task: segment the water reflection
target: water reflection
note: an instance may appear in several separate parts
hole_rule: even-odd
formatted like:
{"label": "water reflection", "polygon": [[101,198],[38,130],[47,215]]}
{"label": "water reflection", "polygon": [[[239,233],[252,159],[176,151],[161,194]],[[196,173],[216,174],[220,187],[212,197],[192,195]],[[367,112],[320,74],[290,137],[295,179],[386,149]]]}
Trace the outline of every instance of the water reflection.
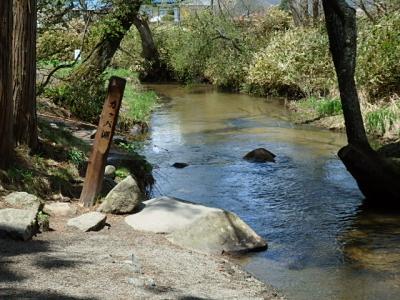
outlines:
{"label": "water reflection", "polygon": [[[144,151],[149,160],[159,166],[155,173],[159,194],[173,196],[230,210],[238,214],[269,242],[269,250],[251,257],[249,261],[243,262],[248,270],[281,289],[292,299],[381,299],[400,296],[399,278],[400,214],[385,215],[370,212],[361,207],[362,197],[354,181],[337,158],[336,151],[347,142],[344,135],[305,126],[295,126],[288,122],[289,114],[278,101],[233,94],[218,93],[208,88],[196,87],[195,93],[179,86],[154,86],[170,97],[167,104],[153,115],[151,139]],[[242,156],[251,150],[262,146],[277,154],[277,164],[252,164],[242,160]],[[189,167],[177,170],[170,166],[177,161],[190,163]]]}

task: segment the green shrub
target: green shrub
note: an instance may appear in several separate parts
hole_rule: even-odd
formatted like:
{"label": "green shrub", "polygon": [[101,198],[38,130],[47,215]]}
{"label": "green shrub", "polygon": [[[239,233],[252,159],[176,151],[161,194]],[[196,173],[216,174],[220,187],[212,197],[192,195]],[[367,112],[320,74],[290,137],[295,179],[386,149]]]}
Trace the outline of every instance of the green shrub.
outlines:
{"label": "green shrub", "polygon": [[330,116],[337,115],[342,113],[342,107],[340,99],[335,98],[337,99],[322,99],[316,102],[316,109],[317,113],[321,116]]}
{"label": "green shrub", "polygon": [[316,95],[326,95],[330,89],[335,86],[335,78],[334,71],[329,52],[327,33],[321,28],[294,28],[283,33],[277,33],[271,40],[269,45],[256,53],[250,66],[247,78],[244,86],[246,91],[255,92],[262,94],[281,94],[286,92],[289,94],[296,94],[305,96]]}
{"label": "green shrub", "polygon": [[106,90],[105,86],[106,84],[103,76],[98,76],[100,77],[71,82],[70,84],[62,84],[47,88],[44,95],[51,98],[55,104],[62,106],[69,109],[73,115],[85,121],[97,123],[102,110],[103,104],[105,100]]}
{"label": "green shrub", "polygon": [[371,98],[384,97],[390,95],[391,93],[400,91],[400,12],[395,12],[381,18],[375,23],[360,20],[359,24],[358,53],[357,67],[356,76],[359,86],[368,93]]}
{"label": "green shrub", "polygon": [[69,161],[73,164],[78,168],[82,166],[85,162],[87,158],[84,152],[74,147],[68,151],[68,157]]}
{"label": "green shrub", "polygon": [[[379,135],[377,136],[382,136],[386,133],[392,130],[395,125],[399,123],[400,119],[400,113],[398,107],[384,107],[367,113],[365,117],[365,122],[367,131],[372,134]],[[399,134],[400,132],[396,133]]]}
{"label": "green shrub", "polygon": [[298,108],[306,113],[311,113],[311,116],[318,117],[326,117],[331,116],[338,115],[342,113],[342,109],[341,102],[339,98],[322,98],[310,97],[299,101],[295,101],[292,105],[293,107]]}

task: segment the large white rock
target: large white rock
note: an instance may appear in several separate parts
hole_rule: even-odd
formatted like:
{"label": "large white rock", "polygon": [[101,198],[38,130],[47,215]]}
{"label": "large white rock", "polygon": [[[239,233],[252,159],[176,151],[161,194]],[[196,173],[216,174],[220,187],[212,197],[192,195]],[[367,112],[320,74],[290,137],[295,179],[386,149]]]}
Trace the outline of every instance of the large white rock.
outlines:
{"label": "large white rock", "polygon": [[220,209],[212,208],[173,198],[165,197],[156,198],[142,202],[145,206],[140,212],[126,217],[125,222],[136,230],[160,233],[170,233],[174,231],[185,227],[194,221],[210,213],[210,212],[221,211]]}
{"label": "large white rock", "polygon": [[248,225],[235,214],[225,211],[219,211],[210,213],[196,220],[184,228],[173,232],[166,237],[173,243],[183,247],[207,253],[220,254],[225,252],[230,253],[236,253],[267,249],[267,242],[253,231]]}
{"label": "large white rock", "polygon": [[36,210],[37,213],[43,206],[43,204],[41,201],[37,196],[24,192],[14,192],[7,195],[4,199],[5,201],[14,208],[31,209]]}
{"label": "large white rock", "polygon": [[123,180],[114,187],[108,194],[100,206],[98,210],[99,211],[106,213],[121,214],[134,212],[133,211],[140,205],[144,199],[144,196],[139,187],[135,179],[130,175]]}
{"label": "large white rock", "polygon": [[99,212],[91,212],[82,215],[78,217],[68,220],[67,225],[68,226],[77,228],[84,232],[91,231],[97,231],[102,229],[105,225],[107,216]]}
{"label": "large white rock", "polygon": [[52,216],[64,217],[68,216],[72,216],[76,214],[77,212],[77,208],[68,203],[62,202],[55,202],[51,203],[45,204],[43,211],[49,215]]}
{"label": "large white rock", "polygon": [[36,219],[37,211],[33,209],[23,209],[7,208],[0,210],[0,236],[9,236],[13,238],[19,239],[26,240],[30,239],[37,231],[37,224]]}
{"label": "large white rock", "polygon": [[175,198],[162,197],[153,199],[143,202],[145,206],[141,211],[125,218],[126,223],[136,230],[147,231],[159,233],[168,233],[167,239],[174,243],[183,247],[207,253],[238,252],[245,252],[265,249],[267,246],[267,242],[250,228],[247,224],[236,215],[230,212],[193,203]]}

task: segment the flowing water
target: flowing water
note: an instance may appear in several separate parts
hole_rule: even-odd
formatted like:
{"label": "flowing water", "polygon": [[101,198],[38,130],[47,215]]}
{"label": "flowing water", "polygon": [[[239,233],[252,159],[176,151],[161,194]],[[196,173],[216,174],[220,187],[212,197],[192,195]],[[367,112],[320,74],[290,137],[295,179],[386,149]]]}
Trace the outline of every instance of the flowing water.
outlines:
{"label": "flowing water", "polygon": [[[235,212],[269,242],[268,251],[250,255],[240,261],[249,272],[278,288],[290,299],[400,299],[400,213],[374,212],[362,206],[362,197],[355,182],[338,159],[336,153],[346,142],[345,135],[311,127],[294,125],[288,121],[289,114],[279,100],[216,92],[208,87],[195,87],[189,88],[173,85],[149,86],[163,96],[162,106],[154,112],[152,119],[152,132],[143,150],[149,161],[157,166],[154,172],[157,182],[154,196],[167,195],[229,210]],[[276,163],[258,164],[245,162],[242,158],[247,152],[260,147],[265,147],[277,155]],[[185,169],[175,169],[171,165],[176,162],[190,163]]]}

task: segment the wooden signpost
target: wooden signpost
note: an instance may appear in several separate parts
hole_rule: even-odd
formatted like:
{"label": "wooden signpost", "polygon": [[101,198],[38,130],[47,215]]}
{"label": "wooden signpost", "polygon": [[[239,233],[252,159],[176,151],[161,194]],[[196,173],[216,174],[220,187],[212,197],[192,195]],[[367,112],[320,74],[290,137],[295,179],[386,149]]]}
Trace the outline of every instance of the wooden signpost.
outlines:
{"label": "wooden signpost", "polygon": [[103,180],[105,164],[111,144],[118,118],[120,108],[125,87],[126,80],[118,77],[111,77],[109,82],[107,98],[104,104],[103,109],[98,126],[92,151],[89,160],[82,192],[79,200],[87,207],[93,206],[97,196],[101,190]]}

